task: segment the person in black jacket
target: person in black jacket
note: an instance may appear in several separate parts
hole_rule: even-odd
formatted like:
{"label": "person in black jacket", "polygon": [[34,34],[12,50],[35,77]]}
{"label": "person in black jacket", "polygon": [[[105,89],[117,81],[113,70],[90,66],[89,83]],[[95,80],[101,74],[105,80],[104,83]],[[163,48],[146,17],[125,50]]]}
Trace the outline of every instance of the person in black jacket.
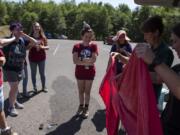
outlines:
{"label": "person in black jacket", "polygon": [[[161,117],[162,119],[162,123],[165,135],[179,135],[180,133],[180,87],[180,64],[175,65],[172,69],[165,64],[162,60],[161,58],[157,57],[153,51],[151,50],[147,44],[139,44],[135,49],[137,55],[141,58],[148,64],[152,66],[154,70],[160,77],[168,87],[170,91],[170,97],[166,106],[163,112]],[[177,24],[173,27],[171,35],[172,45],[173,48],[176,52],[179,58],[180,58],[180,23],[178,24]]]}

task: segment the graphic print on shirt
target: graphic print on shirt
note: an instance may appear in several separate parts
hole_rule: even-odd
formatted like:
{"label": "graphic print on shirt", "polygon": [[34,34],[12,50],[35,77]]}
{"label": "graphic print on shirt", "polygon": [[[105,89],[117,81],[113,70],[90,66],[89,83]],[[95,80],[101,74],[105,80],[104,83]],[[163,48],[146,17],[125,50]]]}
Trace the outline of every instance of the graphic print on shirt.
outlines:
{"label": "graphic print on shirt", "polygon": [[92,57],[92,53],[90,49],[86,48],[82,50],[81,49],[80,55],[81,59],[88,58]]}
{"label": "graphic print on shirt", "polygon": [[20,41],[19,43],[12,44],[9,51],[7,64],[13,66],[17,67],[21,67],[23,64],[25,60],[26,52],[25,44],[24,46],[22,42],[20,45]]}

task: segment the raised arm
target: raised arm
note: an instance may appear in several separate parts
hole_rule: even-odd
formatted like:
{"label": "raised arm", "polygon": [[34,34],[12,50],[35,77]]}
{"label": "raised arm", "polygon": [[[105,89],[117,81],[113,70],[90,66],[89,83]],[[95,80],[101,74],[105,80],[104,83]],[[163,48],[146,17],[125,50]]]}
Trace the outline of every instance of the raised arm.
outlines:
{"label": "raised arm", "polygon": [[166,65],[164,64],[165,63],[161,64],[157,66],[154,68],[155,70],[158,74],[168,87],[173,94],[179,99],[180,99],[180,76],[177,74],[171,69]]}
{"label": "raised arm", "polygon": [[0,46],[5,46],[14,41],[15,41],[15,37],[11,37],[13,38],[5,39],[0,39]]}
{"label": "raised arm", "polygon": [[[171,92],[179,99],[180,99],[180,76],[177,75],[179,74],[176,74],[173,70],[163,63],[156,65],[154,69],[156,72],[165,83],[168,87]],[[145,63],[150,64],[152,64],[154,60],[155,56],[153,52],[152,52],[148,46],[144,45],[138,45],[135,49],[137,56],[143,59]]]}
{"label": "raised arm", "polygon": [[40,49],[46,50],[50,49],[49,48],[47,41],[47,39],[48,38],[44,37],[43,37],[42,41],[43,40],[41,45],[40,43]]}
{"label": "raised arm", "polygon": [[[21,32],[22,36],[26,38],[30,43],[29,44],[31,47],[36,46],[38,42],[37,41],[37,40],[32,37],[31,37],[28,35],[22,32],[22,34]],[[29,46],[28,48],[30,48]]]}
{"label": "raised arm", "polygon": [[49,50],[49,46],[40,45],[40,49]]}

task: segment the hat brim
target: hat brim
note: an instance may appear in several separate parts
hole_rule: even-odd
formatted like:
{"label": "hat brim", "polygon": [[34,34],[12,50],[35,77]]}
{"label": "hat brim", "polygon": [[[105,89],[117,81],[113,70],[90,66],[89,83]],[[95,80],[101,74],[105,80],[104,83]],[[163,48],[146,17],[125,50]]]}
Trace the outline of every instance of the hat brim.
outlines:
{"label": "hat brim", "polygon": [[[113,41],[117,41],[119,38],[119,36],[114,36],[112,39]],[[125,36],[125,39],[126,41],[130,41],[130,38],[127,36]]]}
{"label": "hat brim", "polygon": [[112,39],[113,41],[117,41],[118,40],[118,36],[114,36]]}
{"label": "hat brim", "polygon": [[126,36],[125,39],[126,41],[130,41],[131,39],[130,38]]}

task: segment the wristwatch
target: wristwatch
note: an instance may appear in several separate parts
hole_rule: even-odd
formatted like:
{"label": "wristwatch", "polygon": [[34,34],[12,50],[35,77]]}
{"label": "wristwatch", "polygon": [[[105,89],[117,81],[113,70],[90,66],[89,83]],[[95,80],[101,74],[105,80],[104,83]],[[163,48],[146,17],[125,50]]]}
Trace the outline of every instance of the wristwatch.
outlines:
{"label": "wristwatch", "polygon": [[163,63],[162,59],[156,56],[155,57],[150,65],[153,69],[157,66],[161,64],[162,63]]}

